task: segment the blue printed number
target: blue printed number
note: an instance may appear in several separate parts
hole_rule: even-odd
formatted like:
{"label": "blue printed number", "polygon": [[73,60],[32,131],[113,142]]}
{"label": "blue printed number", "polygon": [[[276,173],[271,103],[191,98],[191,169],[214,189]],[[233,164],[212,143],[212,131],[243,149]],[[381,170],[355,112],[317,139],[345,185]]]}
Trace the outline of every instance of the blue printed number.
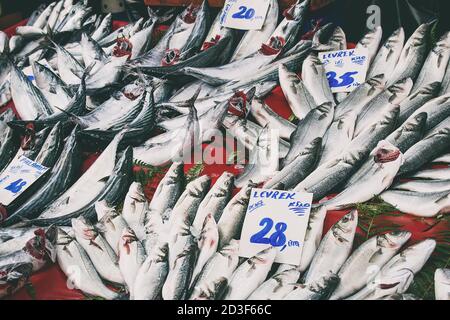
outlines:
{"label": "blue printed number", "polygon": [[18,179],[3,189],[10,191],[14,194],[15,194],[21,191],[21,189],[28,183],[22,179]]}
{"label": "blue printed number", "polygon": [[337,73],[331,71],[326,74],[330,87],[336,88],[337,87],[346,87],[354,83],[355,79],[354,80],[353,75],[357,74],[359,72],[348,72],[339,77],[340,81],[336,79]]}
{"label": "blue printed number", "polygon": [[271,237],[266,237],[272,229],[274,223],[272,219],[268,218],[263,218],[258,225],[263,226],[263,229],[258,232],[251,237],[250,240],[251,243],[266,244],[271,244],[272,246],[279,247],[283,246],[286,242],[286,237],[284,233],[286,231],[287,227],[286,223],[279,222],[275,226],[275,231],[269,236]]}
{"label": "blue printed number", "polygon": [[251,8],[247,8],[246,6],[240,6],[239,9],[239,11],[233,14],[232,17],[232,18],[239,19],[244,19],[248,20],[252,19],[255,15],[255,10]]}

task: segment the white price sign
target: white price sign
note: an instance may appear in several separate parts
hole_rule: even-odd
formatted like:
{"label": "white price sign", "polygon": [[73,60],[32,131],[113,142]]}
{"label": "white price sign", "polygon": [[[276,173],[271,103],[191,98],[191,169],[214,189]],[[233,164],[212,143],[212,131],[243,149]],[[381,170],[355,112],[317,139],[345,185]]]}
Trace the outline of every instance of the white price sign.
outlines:
{"label": "white price sign", "polygon": [[49,168],[43,166],[38,163],[31,160],[24,156],[19,156],[12,161],[0,176],[0,203],[4,205],[8,205],[23,192],[45,173]]}
{"label": "white price sign", "polygon": [[329,84],[332,92],[334,93],[343,92],[350,92],[352,91],[361,84],[365,82],[368,65],[368,51],[364,48],[359,49],[341,50],[338,51],[324,52],[319,53],[319,58],[324,66]]}
{"label": "white price sign", "polygon": [[256,1],[252,0],[227,0],[224,6],[221,17],[221,25],[225,27],[243,30],[258,30],[262,28],[268,12],[269,4],[269,0],[260,0]]}
{"label": "white price sign", "polygon": [[254,188],[252,192],[247,211],[241,235],[239,254],[242,257],[251,257],[267,247],[273,246],[279,249],[276,257],[275,262],[295,265],[299,265],[303,248],[303,244],[308,223],[313,195],[308,193]]}

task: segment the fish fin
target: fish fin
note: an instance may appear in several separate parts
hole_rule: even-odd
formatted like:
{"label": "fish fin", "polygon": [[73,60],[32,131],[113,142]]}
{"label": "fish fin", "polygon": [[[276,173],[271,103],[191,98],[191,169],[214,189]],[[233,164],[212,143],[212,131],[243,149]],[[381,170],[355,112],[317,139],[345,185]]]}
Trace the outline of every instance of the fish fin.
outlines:
{"label": "fish fin", "polygon": [[98,182],[107,182],[109,180],[110,176],[106,176],[98,180]]}

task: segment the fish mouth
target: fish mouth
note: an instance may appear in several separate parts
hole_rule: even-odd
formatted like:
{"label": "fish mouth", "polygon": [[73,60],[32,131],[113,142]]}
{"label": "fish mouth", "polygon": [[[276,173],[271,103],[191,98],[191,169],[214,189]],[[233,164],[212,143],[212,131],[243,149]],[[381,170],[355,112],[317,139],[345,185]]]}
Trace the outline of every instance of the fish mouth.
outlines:
{"label": "fish mouth", "polygon": [[237,116],[241,117],[245,117],[247,114],[247,98],[246,94],[242,91],[237,91],[234,95],[234,96],[229,99],[228,106],[228,112]]}
{"label": "fish mouth", "polygon": [[126,38],[125,37],[121,37],[116,40],[116,44],[113,49],[113,54],[115,57],[119,57],[128,56],[128,58],[130,58],[132,54],[132,50],[133,46],[131,42]]}
{"label": "fish mouth", "polygon": [[182,18],[182,19],[185,23],[190,24],[194,23],[196,21],[197,15],[200,9],[200,6],[196,6],[192,4],[186,9],[186,13]]}
{"label": "fish mouth", "polygon": [[174,65],[178,60],[179,62],[181,52],[180,51],[179,49],[168,49],[165,54],[162,60],[162,66],[169,66]]}
{"label": "fish mouth", "polygon": [[374,161],[377,163],[387,163],[392,162],[398,159],[400,155],[400,150],[390,150],[382,148],[383,149],[378,150],[376,153],[374,157]]}
{"label": "fish mouth", "polygon": [[262,44],[262,45],[260,50],[262,54],[267,55],[274,55],[278,53],[279,53],[286,43],[286,41],[283,37],[279,36],[275,36],[277,37],[271,37],[270,41],[269,39],[269,44]]}

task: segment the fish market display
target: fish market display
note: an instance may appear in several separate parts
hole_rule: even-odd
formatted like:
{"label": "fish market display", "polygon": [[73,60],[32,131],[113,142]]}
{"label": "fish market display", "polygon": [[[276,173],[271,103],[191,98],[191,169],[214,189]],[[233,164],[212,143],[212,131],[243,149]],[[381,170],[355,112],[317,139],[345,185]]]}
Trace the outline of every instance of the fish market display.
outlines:
{"label": "fish market display", "polygon": [[[423,280],[422,273],[426,271],[429,290],[437,300],[449,300],[449,270],[435,257],[447,259],[446,214],[450,213],[450,31],[436,29],[433,21],[423,21],[411,35],[401,28],[388,35],[380,25],[368,31],[355,41],[357,49],[367,49],[368,68],[366,76],[351,92],[332,93],[326,62],[321,63],[321,52],[352,48],[342,26],[311,19],[312,0],[298,0],[282,12],[278,1],[268,0],[268,11],[261,29],[241,32],[221,25],[225,8],[216,13],[206,0],[166,11],[149,8],[147,13],[117,28],[112,15],[97,14],[87,1],[60,0],[39,8],[11,34],[0,33],[0,298],[15,297],[40,272],[45,275],[52,263],[67,277],[67,288],[90,298],[144,300],[416,300],[429,298],[418,294],[414,283]],[[313,193],[313,200],[298,265],[278,263],[279,248],[271,243],[261,244],[255,256],[240,257],[241,234],[253,188],[260,188]],[[48,169],[28,185],[26,166]],[[426,225],[421,233],[404,221]],[[379,229],[380,211],[388,217]],[[11,171],[18,178],[9,183]]]}

